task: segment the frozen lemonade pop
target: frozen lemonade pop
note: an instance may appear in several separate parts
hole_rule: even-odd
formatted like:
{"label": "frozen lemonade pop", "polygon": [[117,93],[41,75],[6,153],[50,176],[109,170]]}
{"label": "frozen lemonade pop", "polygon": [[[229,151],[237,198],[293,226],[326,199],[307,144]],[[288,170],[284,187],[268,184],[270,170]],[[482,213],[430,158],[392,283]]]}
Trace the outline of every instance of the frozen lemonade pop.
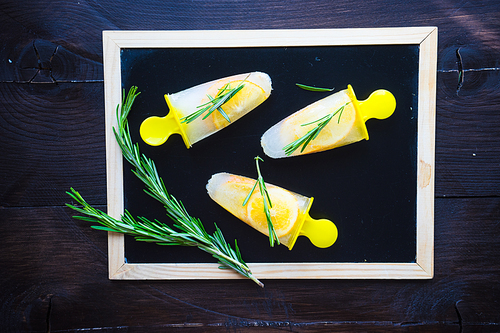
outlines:
{"label": "frozen lemonade pop", "polygon": [[[309,198],[274,185],[265,183],[272,203],[270,213],[272,222],[280,243],[292,249],[298,236],[303,235],[307,236],[315,246],[323,248],[329,247],[336,241],[338,232],[336,226],[331,221],[324,219],[316,220],[309,217],[309,210],[312,204],[313,198]],[[242,176],[226,173],[219,173],[212,176],[207,185],[207,191],[210,197],[225,209],[250,226],[264,234],[269,236],[266,216],[263,207],[263,198],[258,190],[253,192],[247,203],[243,207],[243,203],[257,180]]]}
{"label": "frozen lemonade pop", "polygon": [[364,101],[358,101],[350,84],[347,89],[340,91],[307,106],[277,123],[265,132],[261,139],[261,144],[266,155],[273,158],[279,158],[314,153],[346,145],[369,138],[365,123],[369,118],[385,119],[392,115],[396,107],[396,101],[393,95],[387,90],[378,90],[374,92]]}
{"label": "frozen lemonade pop", "polygon": [[229,125],[257,107],[269,97],[272,89],[270,76],[265,73],[259,72],[248,73],[235,75],[201,84],[179,92],[165,95],[165,99],[170,111],[165,117],[152,116],[144,120],[140,128],[140,133],[143,140],[150,145],[155,146],[163,144],[171,134],[181,134],[187,148],[199,141]]}

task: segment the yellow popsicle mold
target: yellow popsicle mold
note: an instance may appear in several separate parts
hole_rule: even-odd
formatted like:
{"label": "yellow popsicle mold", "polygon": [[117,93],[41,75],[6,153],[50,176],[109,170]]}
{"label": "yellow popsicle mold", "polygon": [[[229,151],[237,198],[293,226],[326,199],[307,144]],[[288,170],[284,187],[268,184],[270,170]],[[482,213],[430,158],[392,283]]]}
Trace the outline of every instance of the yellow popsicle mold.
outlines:
{"label": "yellow popsicle mold", "polygon": [[187,136],[183,125],[180,121],[179,112],[172,105],[167,94],[165,94],[165,99],[169,108],[169,112],[165,117],[151,116],[143,121],[140,127],[140,134],[142,139],[148,144],[152,146],[159,146],[166,142],[169,137],[173,134],[180,134],[185,144],[188,149],[192,146]]}
{"label": "yellow popsicle mold", "polygon": [[331,221],[327,219],[314,219],[308,214],[314,198],[311,196],[307,209],[303,212],[299,218],[298,225],[289,241],[288,247],[291,251],[296,241],[299,236],[306,236],[314,246],[321,248],[326,248],[332,246],[336,241],[338,237],[338,230],[335,224]]}
{"label": "yellow popsicle mold", "polygon": [[374,118],[379,119],[385,119],[391,116],[394,112],[396,108],[396,99],[392,93],[384,89],[380,89],[373,92],[370,95],[366,100],[360,101],[359,102],[351,85],[348,85],[347,93],[352,102],[359,117],[359,122],[357,126],[361,129],[364,137],[367,141],[369,137],[365,122],[370,119]]}

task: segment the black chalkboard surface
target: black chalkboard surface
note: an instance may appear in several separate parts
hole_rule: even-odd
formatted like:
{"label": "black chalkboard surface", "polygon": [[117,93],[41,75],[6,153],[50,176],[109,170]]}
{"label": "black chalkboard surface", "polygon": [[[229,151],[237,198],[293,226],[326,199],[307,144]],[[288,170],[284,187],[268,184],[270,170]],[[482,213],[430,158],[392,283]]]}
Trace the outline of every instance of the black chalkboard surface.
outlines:
{"label": "black chalkboard surface", "polygon": [[[190,214],[201,219],[209,233],[214,231],[215,221],[231,244],[236,238],[244,259],[249,263],[324,262],[355,263],[415,263],[417,250],[416,230],[417,194],[417,145],[419,44],[400,45],[377,45],[289,47],[197,48],[122,48],[120,54],[122,89],[138,86],[140,93],[128,118],[134,142],[139,142],[141,152],[153,159],[171,194],[182,201]],[[390,118],[383,120],[371,119],[366,124],[371,139],[324,152],[275,160],[265,156],[260,145],[260,137],[270,127],[283,118],[330,93],[306,91],[296,87],[296,83],[333,88],[338,92],[351,84],[359,100],[366,99],[373,90],[386,89],[393,93],[397,102],[397,109]],[[339,231],[338,242],[326,249],[315,248],[306,237],[299,237],[292,251],[283,246],[270,248],[268,238],[240,221],[210,199],[204,187],[213,173],[226,172],[257,178],[254,156],[262,156],[261,168],[265,181],[315,199],[309,214],[314,218],[328,218],[335,223]],[[152,115],[164,116],[169,112],[163,94],[177,92],[202,83],[227,76],[260,70],[269,74],[273,83],[273,93],[263,104],[230,126],[186,149],[180,136],[174,135],[163,145],[157,147],[147,146],[138,135],[141,121]],[[126,263],[211,263],[215,259],[196,248],[169,247],[139,242],[128,236],[124,239]],[[133,214],[170,223],[162,206],[143,192],[143,185],[130,171],[130,167],[125,161],[123,170],[125,208]]]}

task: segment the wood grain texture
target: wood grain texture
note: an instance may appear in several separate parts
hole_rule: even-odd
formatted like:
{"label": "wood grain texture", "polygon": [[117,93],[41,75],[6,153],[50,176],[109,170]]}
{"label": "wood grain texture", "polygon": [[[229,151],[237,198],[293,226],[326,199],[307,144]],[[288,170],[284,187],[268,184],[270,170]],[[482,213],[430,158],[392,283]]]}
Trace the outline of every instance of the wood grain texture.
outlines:
{"label": "wood grain texture", "polygon": [[493,105],[498,105],[500,101],[500,70],[486,72],[485,76],[490,76],[491,84],[484,84],[480,89],[464,84],[458,94],[456,93],[457,77],[456,73],[439,73],[438,78],[436,134],[436,195],[445,197],[454,196],[499,196],[500,171],[497,159],[500,154],[500,133],[498,129],[500,125],[500,117],[496,116]]}
{"label": "wood grain texture", "polygon": [[[499,332],[500,320],[498,279],[499,275],[500,165],[499,143],[500,7],[497,0],[473,2],[447,0],[399,1],[308,1],[246,1],[195,2],[191,1],[63,1],[5,0],[0,5],[0,152],[2,159],[0,166],[0,305],[0,324],[5,332],[69,332],[79,330],[146,332],[266,332],[270,331],[319,332],[367,331],[376,332]],[[64,192],[72,185],[92,204],[106,210],[103,73],[101,31],[118,29],[179,30],[199,29],[326,28],[424,26],[439,27],[436,152],[435,279],[428,281],[264,281],[267,288],[261,289],[246,281],[109,281],[107,275],[107,233],[91,230],[86,223],[71,219],[72,212],[63,206],[68,199]]]}
{"label": "wood grain texture", "polygon": [[0,150],[3,160],[0,166],[2,176],[0,180],[0,206],[33,206],[62,205],[67,199],[65,192],[72,186],[87,194],[89,201],[94,204],[102,204],[106,202],[105,175],[104,118],[102,99],[102,83],[54,84],[34,84],[0,83]]}

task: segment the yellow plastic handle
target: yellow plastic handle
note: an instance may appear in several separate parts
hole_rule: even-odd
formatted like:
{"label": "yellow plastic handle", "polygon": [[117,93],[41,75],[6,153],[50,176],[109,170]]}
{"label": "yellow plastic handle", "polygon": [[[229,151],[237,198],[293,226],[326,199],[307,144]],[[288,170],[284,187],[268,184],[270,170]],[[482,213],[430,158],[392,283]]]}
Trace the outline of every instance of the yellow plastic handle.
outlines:
{"label": "yellow plastic handle", "polygon": [[[170,135],[175,134],[179,134],[181,135],[186,146],[189,149],[191,145],[181,124],[174,108],[170,108],[169,113],[165,117],[151,116],[143,121],[140,127],[140,134],[143,141],[152,146],[158,146],[166,142]],[[166,95],[167,102],[168,104],[168,99]]]}
{"label": "yellow plastic handle", "polygon": [[367,99],[363,101],[359,101],[359,111],[364,121],[373,118],[381,119],[385,119],[391,116],[394,112],[396,108],[396,99],[392,93],[384,89],[380,89],[373,92]]}
{"label": "yellow plastic handle", "polygon": [[312,243],[312,244],[320,248],[326,248],[332,246],[338,238],[338,230],[336,226],[332,221],[325,219],[314,219],[307,215],[299,235],[307,236]]}

